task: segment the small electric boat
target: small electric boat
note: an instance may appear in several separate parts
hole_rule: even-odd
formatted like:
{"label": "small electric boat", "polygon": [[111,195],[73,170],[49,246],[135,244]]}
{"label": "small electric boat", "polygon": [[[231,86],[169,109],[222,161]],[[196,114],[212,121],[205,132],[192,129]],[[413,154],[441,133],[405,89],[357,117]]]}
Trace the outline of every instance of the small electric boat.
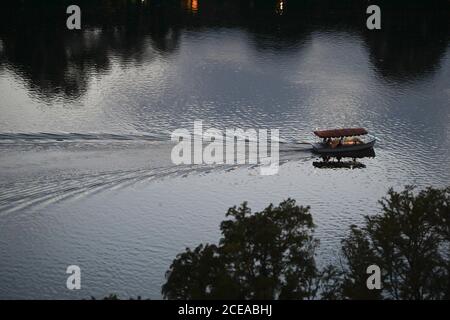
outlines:
{"label": "small electric boat", "polygon": [[343,129],[338,129],[314,131],[314,135],[323,140],[317,143],[313,143],[312,146],[314,152],[322,154],[336,154],[343,153],[366,150],[372,148],[376,142],[376,138],[368,134],[367,130],[363,128],[347,128]]}

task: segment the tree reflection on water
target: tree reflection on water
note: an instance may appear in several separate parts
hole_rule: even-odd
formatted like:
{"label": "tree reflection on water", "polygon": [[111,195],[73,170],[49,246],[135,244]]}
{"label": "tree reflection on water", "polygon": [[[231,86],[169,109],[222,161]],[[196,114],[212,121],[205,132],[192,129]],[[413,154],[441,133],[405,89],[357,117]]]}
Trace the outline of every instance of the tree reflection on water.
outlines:
{"label": "tree reflection on water", "polygon": [[[171,55],[177,51],[180,40],[180,33],[184,30],[203,30],[207,28],[235,28],[245,30],[254,38],[253,44],[256,50],[264,50],[268,48],[282,52],[292,50],[294,45],[304,42],[314,31],[321,30],[345,31],[362,36],[369,50],[370,60],[380,75],[388,81],[407,81],[425,76],[438,67],[448,45],[450,5],[448,1],[395,1],[378,1],[383,10],[382,29],[373,33],[365,28],[365,3],[361,1],[285,1],[219,0],[201,1],[113,1],[109,0],[87,1],[77,1],[82,10],[82,31],[70,31],[65,28],[65,9],[70,3],[66,1],[53,2],[27,1],[3,1],[0,5],[0,66],[10,68],[22,77],[31,89],[39,92],[45,100],[60,95],[75,100],[85,93],[90,77],[110,70],[112,57],[118,58],[123,66],[149,61],[156,55]],[[154,50],[149,52],[149,43]]]}

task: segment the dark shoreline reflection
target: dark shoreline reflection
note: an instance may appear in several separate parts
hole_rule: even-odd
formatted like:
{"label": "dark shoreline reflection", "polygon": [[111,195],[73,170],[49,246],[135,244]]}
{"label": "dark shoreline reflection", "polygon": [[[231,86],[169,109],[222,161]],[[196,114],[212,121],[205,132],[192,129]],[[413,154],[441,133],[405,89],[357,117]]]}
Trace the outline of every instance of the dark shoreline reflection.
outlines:
{"label": "dark shoreline reflection", "polygon": [[387,10],[382,10],[382,32],[377,33],[366,31],[364,37],[370,51],[370,58],[377,71],[387,80],[396,81],[411,81],[424,76],[438,68],[449,43],[450,30],[449,26],[450,16],[450,2],[447,2],[447,7],[442,7],[443,12],[439,12],[439,5],[434,5],[439,2],[430,1],[428,5],[418,5],[413,2],[408,5],[409,11],[403,7],[386,4]]}
{"label": "dark shoreline reflection", "polygon": [[82,9],[82,31],[70,31],[65,28],[65,9],[71,1],[3,1],[0,5],[0,68],[8,67],[24,80],[30,90],[45,101],[61,97],[68,99],[79,99],[85,92],[92,76],[110,71],[113,57],[124,67],[130,64],[141,64],[159,56],[170,55],[177,52],[182,30],[201,30],[213,28],[237,28],[248,32],[256,51],[289,52],[306,41],[315,30],[345,31],[362,37],[366,43],[370,53],[370,60],[379,74],[387,81],[400,82],[414,80],[427,75],[437,69],[449,43],[450,2],[446,1],[398,1],[394,4],[387,1],[377,1],[382,8],[382,30],[373,32],[367,30],[365,24],[367,3],[363,1],[335,1],[327,0],[295,2],[286,0],[256,1],[252,0],[164,1],[115,1],[109,0],[83,1],[76,2]]}

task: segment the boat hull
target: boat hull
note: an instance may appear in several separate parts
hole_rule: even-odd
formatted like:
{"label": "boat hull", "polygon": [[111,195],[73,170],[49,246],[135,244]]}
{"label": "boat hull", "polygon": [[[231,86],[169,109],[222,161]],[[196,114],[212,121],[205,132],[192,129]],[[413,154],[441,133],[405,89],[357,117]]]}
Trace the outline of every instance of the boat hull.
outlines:
{"label": "boat hull", "polygon": [[346,146],[341,146],[333,148],[329,146],[322,143],[316,143],[312,144],[313,151],[320,154],[338,154],[351,152],[367,150],[373,148],[375,144],[376,140],[374,138],[373,140],[363,144],[354,145]]}

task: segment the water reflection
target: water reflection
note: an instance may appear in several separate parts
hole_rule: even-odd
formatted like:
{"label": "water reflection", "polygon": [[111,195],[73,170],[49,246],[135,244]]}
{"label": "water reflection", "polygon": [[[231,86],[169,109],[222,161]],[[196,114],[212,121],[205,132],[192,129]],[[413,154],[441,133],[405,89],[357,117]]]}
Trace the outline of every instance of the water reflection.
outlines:
{"label": "water reflection", "polygon": [[367,165],[356,159],[371,158],[375,158],[375,152],[373,148],[370,149],[360,151],[348,152],[342,153],[337,156],[336,154],[321,154],[321,161],[314,161],[313,164],[314,167],[322,169],[361,169],[366,168]]}
{"label": "water reflection", "polygon": [[[83,16],[83,31],[68,31],[65,27],[65,16],[59,13],[65,12],[64,5],[55,3],[45,5],[30,1],[21,4],[10,2],[1,4],[1,26],[0,37],[5,45],[0,64],[12,69],[26,82],[33,93],[46,101],[60,96],[71,99],[78,99],[86,92],[89,81],[96,75],[111,71],[112,58],[125,68],[128,64],[140,64],[144,61],[149,62],[157,55],[174,52],[178,43],[179,32],[170,16],[163,17],[138,2],[124,1],[116,2],[100,1],[93,4],[80,0]],[[19,10],[22,19],[16,19]]]}
{"label": "water reflection", "polygon": [[283,15],[285,8],[285,1],[281,0],[278,0],[277,7],[277,9],[276,10],[279,15]]}
{"label": "water reflection", "polygon": [[[448,48],[448,2],[421,3],[422,9],[411,7],[394,15],[383,11],[382,31],[368,32],[365,27],[365,1],[285,1],[280,16],[278,0],[198,0],[194,14],[192,2],[176,0],[129,1],[77,0],[83,10],[81,31],[66,31],[65,2],[28,1],[0,1],[0,212],[14,212],[0,217],[0,298],[82,298],[116,292],[123,296],[133,293],[158,299],[164,272],[180,248],[217,238],[215,231],[229,205],[247,200],[257,209],[290,196],[313,207],[324,254],[334,260],[334,250],[347,226],[361,221],[361,214],[373,214],[377,208],[376,200],[391,186],[397,187],[405,184],[447,186],[449,181],[450,133],[448,123],[449,79],[450,61]],[[280,138],[289,142],[280,145],[280,168],[278,176],[261,177],[257,168],[237,168],[174,166],[170,159],[172,145],[167,141],[171,131],[177,128],[191,129],[194,120],[203,119],[206,127],[280,129]],[[309,134],[316,127],[327,128],[362,125],[380,138],[376,159],[354,157],[314,161],[319,165],[311,166],[314,156],[296,141],[310,141]],[[88,291],[68,292],[56,275],[75,257],[83,257],[86,268],[90,270]],[[364,170],[317,170],[313,168],[343,167],[347,161],[352,169],[366,166]],[[36,264],[51,277],[34,277]]]}
{"label": "water reflection", "polygon": [[224,27],[246,30],[256,40],[250,43],[258,50],[265,49],[274,50],[280,53],[296,50],[315,30],[343,30],[363,37],[370,52],[370,60],[380,75],[388,81],[400,82],[413,80],[428,75],[438,67],[448,45],[450,9],[448,1],[437,1],[426,3],[410,2],[406,8],[403,1],[394,4],[384,1],[379,1],[384,10],[382,31],[370,32],[365,28],[365,3],[358,1],[339,3],[335,1],[322,1],[290,2],[288,11],[284,0],[262,1],[213,0],[200,4],[198,0],[157,2],[121,1],[79,1],[83,14],[83,30],[79,32],[65,30],[65,5],[58,3],[43,4],[35,1],[5,1],[0,4],[0,66],[6,66],[16,72],[27,84],[30,90],[43,99],[50,100],[60,96],[71,99],[79,99],[85,92],[90,80],[97,75],[110,71],[112,60],[120,62],[125,68],[128,64],[140,64],[161,56],[171,55],[177,52],[181,33],[185,30]]}
{"label": "water reflection", "polygon": [[[385,78],[392,81],[403,81],[414,80],[435,71],[448,45],[449,25],[449,7],[439,6],[439,2],[433,2],[434,5],[420,5],[413,2],[408,5],[409,11],[402,7],[385,4],[382,21],[382,32],[364,32],[365,40],[370,50],[371,61],[375,66],[377,71]],[[438,10],[444,10],[441,15]]]}
{"label": "water reflection", "polygon": [[195,14],[196,12],[197,14],[198,8],[198,1],[196,0],[187,0],[187,7],[191,12]]}

